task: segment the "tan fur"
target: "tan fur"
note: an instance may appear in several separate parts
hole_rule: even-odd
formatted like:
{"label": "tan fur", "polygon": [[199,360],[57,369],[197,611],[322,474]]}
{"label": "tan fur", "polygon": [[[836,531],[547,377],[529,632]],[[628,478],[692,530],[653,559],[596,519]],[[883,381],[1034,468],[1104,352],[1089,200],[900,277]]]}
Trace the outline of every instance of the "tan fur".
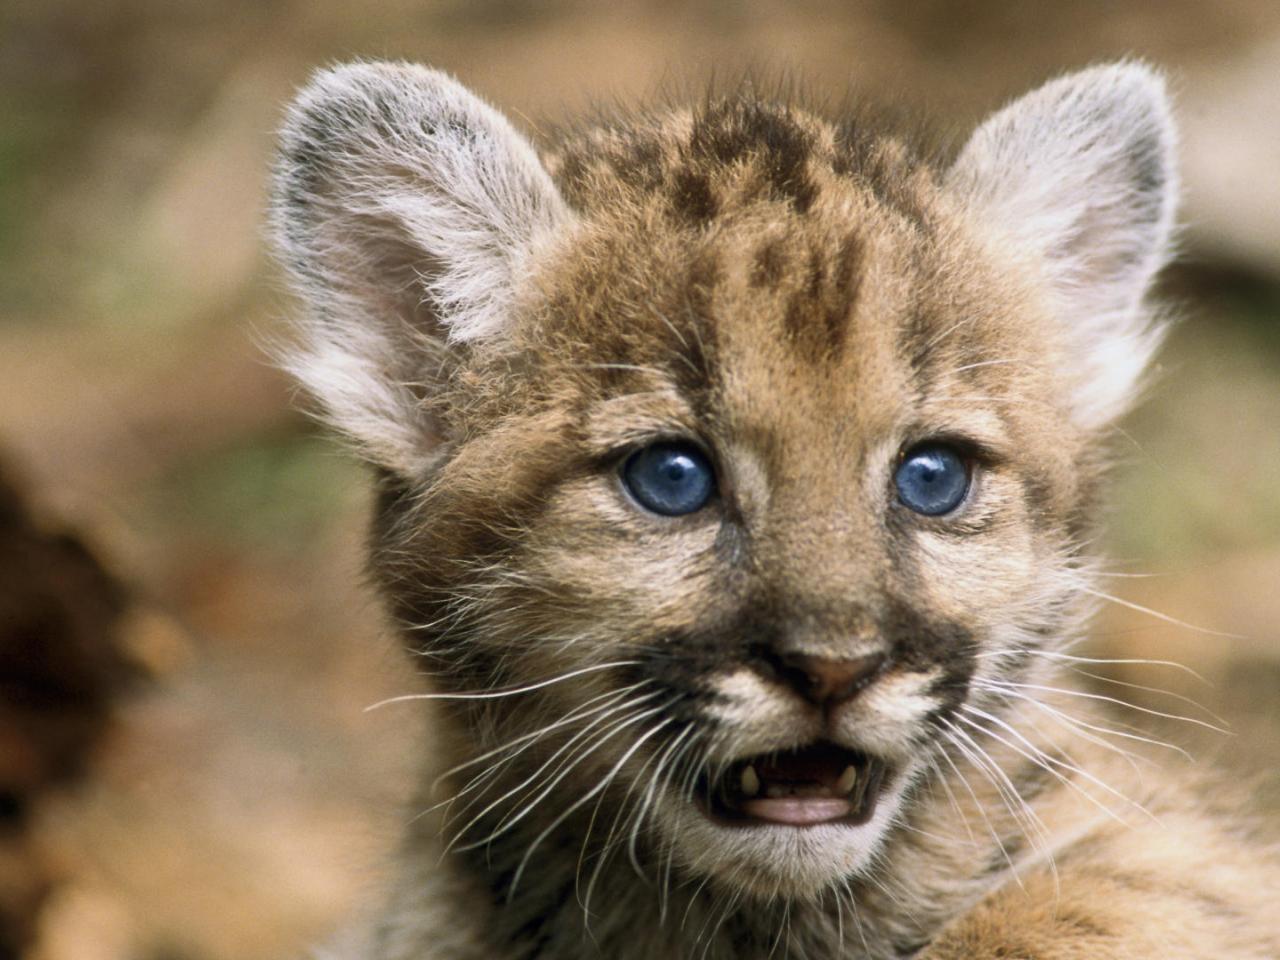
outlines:
{"label": "tan fur", "polygon": [[[381,471],[371,564],[409,648],[431,674],[439,741],[404,849],[400,880],[352,956],[381,959],[642,957],[1237,958],[1280,956],[1280,929],[1264,900],[1280,883],[1275,857],[1224,798],[1172,763],[1138,777],[1117,751],[1133,748],[1076,690],[1061,655],[1080,635],[1091,606],[1090,569],[1106,424],[1121,412],[1158,333],[1140,301],[1165,252],[1174,188],[1164,96],[1149,71],[1127,64],[1057,81],[987,124],[954,165],[929,159],[856,117],[835,124],[743,91],[688,109],[627,118],[566,137],[543,158],[549,182],[531,170],[524,142],[447,78],[411,67],[364,65],[320,76],[287,122],[275,203],[283,255],[311,299],[296,369]],[[690,799],[697,781],[736,760],[821,740],[883,758],[892,772],[873,819],[862,826],[731,828],[713,824]],[[686,517],[647,514],[623,490],[618,467],[634,449],[670,437],[698,443],[714,462],[719,494]],[[964,445],[974,464],[969,499],[951,514],[922,517],[895,500],[893,473],[907,449],[937,437]],[[761,664],[799,654],[833,660],[883,654],[888,665],[857,698],[817,711]],[[511,287],[484,295],[507,311],[500,331],[452,321],[466,292],[446,290],[450,259],[472,258]],[[462,197],[447,178],[403,163],[415,139],[481,172]],[[448,236],[423,228],[418,202],[475,223]],[[516,183],[537,194],[514,220],[486,210]],[[351,400],[364,377],[384,401],[377,409]],[[1039,136],[1062,129],[1061,158]],[[382,278],[402,284],[356,302]]]}

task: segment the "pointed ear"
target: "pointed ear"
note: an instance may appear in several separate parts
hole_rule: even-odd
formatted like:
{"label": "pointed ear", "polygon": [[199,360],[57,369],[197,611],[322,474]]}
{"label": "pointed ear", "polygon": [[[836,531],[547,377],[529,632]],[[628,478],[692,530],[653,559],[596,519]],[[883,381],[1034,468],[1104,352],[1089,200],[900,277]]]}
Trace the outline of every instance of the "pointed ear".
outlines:
{"label": "pointed ear", "polygon": [[533,254],[558,231],[570,215],[532,147],[501,115],[442,72],[406,64],[360,63],[319,72],[290,107],[282,129],[272,197],[272,226],[277,252],[307,305],[295,345],[286,349],[285,365],[320,403],[330,420],[357,443],[367,459],[409,477],[429,464],[441,430],[423,401],[450,343],[500,337]]}
{"label": "pointed ear", "polygon": [[992,115],[971,137],[948,176],[948,185],[968,204],[974,216],[1005,236],[1015,254],[1028,255],[1046,278],[1059,323],[1076,422],[1087,429],[1100,427],[1124,411],[1162,334],[1142,302],[1151,280],[1168,258],[1177,189],[1174,154],[1176,137],[1162,78],[1141,64],[1122,63],[1089,69],[1052,81]]}

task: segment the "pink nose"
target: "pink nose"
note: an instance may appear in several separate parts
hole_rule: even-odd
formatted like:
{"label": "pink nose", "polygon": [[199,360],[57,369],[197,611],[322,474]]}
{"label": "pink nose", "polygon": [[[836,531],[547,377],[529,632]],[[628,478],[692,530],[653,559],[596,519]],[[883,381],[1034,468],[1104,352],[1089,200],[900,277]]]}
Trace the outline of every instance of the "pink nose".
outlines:
{"label": "pink nose", "polygon": [[770,666],[778,678],[790,686],[805,699],[817,706],[831,706],[850,700],[871,682],[887,661],[885,654],[877,652],[850,659],[831,659],[803,654],[789,653],[774,654],[768,658]]}

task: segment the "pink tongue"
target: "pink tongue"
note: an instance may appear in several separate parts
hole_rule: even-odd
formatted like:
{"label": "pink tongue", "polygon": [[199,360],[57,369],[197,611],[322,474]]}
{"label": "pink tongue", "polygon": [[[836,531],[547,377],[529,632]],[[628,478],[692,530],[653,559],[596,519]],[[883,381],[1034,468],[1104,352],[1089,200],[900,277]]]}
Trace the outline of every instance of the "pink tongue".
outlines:
{"label": "pink tongue", "polygon": [[755,818],[776,823],[800,826],[821,823],[850,815],[852,811],[852,804],[845,798],[799,797],[793,796],[780,798],[758,798],[745,800],[739,805],[742,812]]}

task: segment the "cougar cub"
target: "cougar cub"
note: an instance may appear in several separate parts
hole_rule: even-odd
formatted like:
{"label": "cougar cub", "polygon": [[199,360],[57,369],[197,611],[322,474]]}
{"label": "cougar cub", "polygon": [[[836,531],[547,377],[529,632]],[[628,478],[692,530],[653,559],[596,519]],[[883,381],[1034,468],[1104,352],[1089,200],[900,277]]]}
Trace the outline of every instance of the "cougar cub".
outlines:
{"label": "cougar cub", "polygon": [[273,192],[277,248],[307,306],[288,365],[379,476],[370,565],[416,666],[429,675],[442,745],[413,813],[394,889],[350,956],[366,960],[568,958],[1275,958],[1280,870],[1216,788],[1196,787],[1188,770],[1135,764],[1144,737],[1099,713],[1070,668],[1096,592],[1091,555],[1106,437],[1162,337],[1143,296],[1168,254],[1175,202],[1174,133],[1161,78],[1139,63],[1102,66],[1057,79],[992,115],[952,159],[918,156],[907,142],[856,116],[828,119],[744,89],[691,107],[615,116],[566,134],[540,153],[497,112],[443,73],[407,64],[360,63],[319,72],[287,113]]}

